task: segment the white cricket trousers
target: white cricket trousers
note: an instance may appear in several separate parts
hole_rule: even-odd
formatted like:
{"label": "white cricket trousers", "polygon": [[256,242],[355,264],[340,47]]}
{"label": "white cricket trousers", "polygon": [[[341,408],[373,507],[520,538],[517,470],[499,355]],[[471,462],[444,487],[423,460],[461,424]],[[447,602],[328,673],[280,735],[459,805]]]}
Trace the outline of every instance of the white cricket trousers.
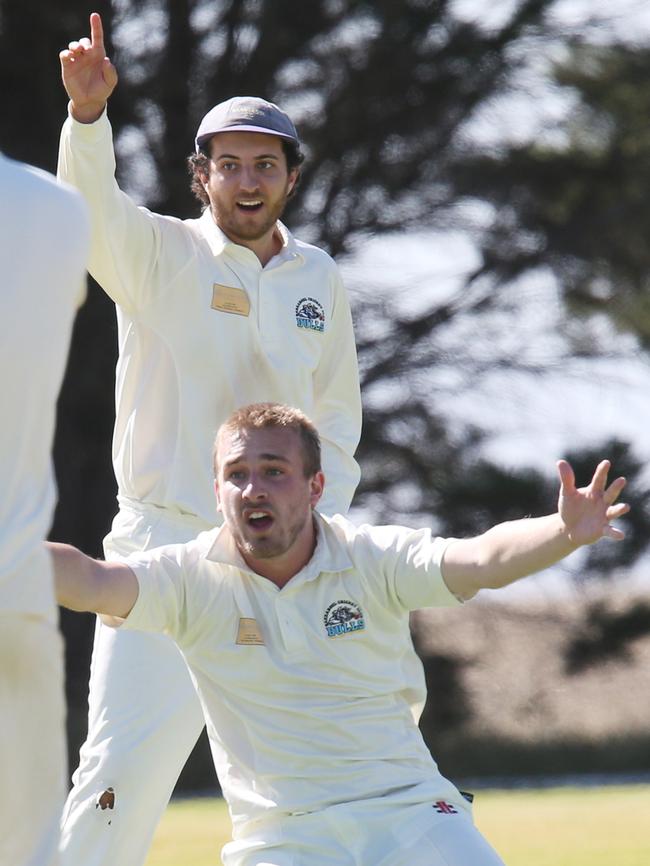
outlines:
{"label": "white cricket trousers", "polygon": [[39,617],[0,611],[0,866],[58,866],[59,813],[65,798],[67,766],[64,687],[63,642],[55,622]]}
{"label": "white cricket trousers", "polygon": [[[89,697],[88,736],[80,751],[80,763],[73,776],[73,785],[64,808],[61,826],[61,866],[139,866],[144,863],[155,829],[168,803],[180,773],[204,726],[203,713],[186,665],[176,644],[165,636],[110,628],[97,621],[91,666]],[[165,544],[187,542],[208,527],[200,521],[161,510],[122,507],[104,544],[107,560]]]}
{"label": "white cricket trousers", "polygon": [[276,821],[260,822],[223,847],[222,859],[225,866],[504,866],[504,862],[474,826],[470,807],[460,798],[452,803],[445,802],[443,811],[439,811],[442,802],[399,803],[389,796],[357,803],[336,805],[318,812],[288,816]]}

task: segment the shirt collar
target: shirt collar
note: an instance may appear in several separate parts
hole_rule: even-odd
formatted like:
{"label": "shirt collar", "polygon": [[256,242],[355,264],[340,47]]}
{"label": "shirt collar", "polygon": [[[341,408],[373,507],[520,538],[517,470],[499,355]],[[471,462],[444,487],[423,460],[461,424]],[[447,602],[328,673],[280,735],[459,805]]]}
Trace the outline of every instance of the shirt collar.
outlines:
{"label": "shirt collar", "polygon": [[[222,254],[227,250],[236,257],[240,257],[242,253],[255,255],[245,247],[230,240],[215,222],[211,210],[207,206],[199,220],[202,234],[207,240],[213,255],[218,256]],[[299,251],[294,237],[284,224],[278,220],[276,224],[282,241],[282,247],[280,251],[271,261],[277,260],[284,261],[303,257]]]}
{"label": "shirt collar", "polygon": [[[316,546],[310,561],[289,581],[293,586],[297,581],[304,582],[313,580],[325,572],[340,572],[352,568],[353,564],[346,547],[330,525],[329,521],[317,512],[314,512],[316,532]],[[205,555],[206,560],[216,563],[232,566],[242,571],[255,574],[244,561],[227,526],[223,524],[217,531],[212,544]]]}

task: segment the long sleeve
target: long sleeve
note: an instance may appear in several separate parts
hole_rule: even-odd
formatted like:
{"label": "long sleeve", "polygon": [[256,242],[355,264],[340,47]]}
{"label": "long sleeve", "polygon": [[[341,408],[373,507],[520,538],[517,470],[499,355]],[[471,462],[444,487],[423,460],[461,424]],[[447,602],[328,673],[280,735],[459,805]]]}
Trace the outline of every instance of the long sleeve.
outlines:
{"label": "long sleeve", "polygon": [[63,125],[60,141],[57,175],[80,191],[90,207],[91,219],[91,247],[88,271],[115,302],[126,309],[133,311],[146,302],[148,293],[156,289],[151,273],[159,253],[160,244],[159,229],[154,216],[144,208],[139,207],[118,187],[115,177],[115,160],[110,122],[105,112],[94,124],[81,124],[69,116]]}
{"label": "long sleeve", "polygon": [[349,301],[338,272],[333,272],[334,296],[332,319],[326,334],[326,346],[313,378],[315,415],[313,419],[321,437],[323,467],[326,479],[325,490],[318,509],[324,514],[347,513],[360,477],[360,471],[354,456],[361,434],[362,413],[356,347]]}

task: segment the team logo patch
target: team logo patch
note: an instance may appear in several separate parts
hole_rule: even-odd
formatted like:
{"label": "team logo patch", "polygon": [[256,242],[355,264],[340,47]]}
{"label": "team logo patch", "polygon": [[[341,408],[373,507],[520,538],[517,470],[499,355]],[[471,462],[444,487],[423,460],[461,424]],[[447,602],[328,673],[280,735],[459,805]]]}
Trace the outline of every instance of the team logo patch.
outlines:
{"label": "team logo patch", "polygon": [[298,302],[295,309],[296,321],[297,326],[301,328],[323,332],[325,325],[325,314],[322,304],[316,299],[309,297],[305,297]]}
{"label": "team logo patch", "polygon": [[325,612],[324,617],[324,624],[329,637],[337,637],[352,632],[363,630],[365,627],[364,617],[360,607],[352,601],[348,600],[338,600],[330,605]]}

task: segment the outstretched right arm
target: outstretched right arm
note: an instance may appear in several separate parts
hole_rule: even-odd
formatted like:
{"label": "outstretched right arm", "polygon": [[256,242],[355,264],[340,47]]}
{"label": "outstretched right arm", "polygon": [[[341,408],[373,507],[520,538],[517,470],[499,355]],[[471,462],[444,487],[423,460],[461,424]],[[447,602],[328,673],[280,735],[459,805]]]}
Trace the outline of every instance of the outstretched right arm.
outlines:
{"label": "outstretched right arm", "polygon": [[59,52],[63,83],[70,99],[70,112],[77,121],[84,123],[92,123],[102,115],[108,99],[116,85],[118,78],[116,70],[105,52],[102,21],[99,13],[91,13],[90,18],[91,39],[85,38],[69,43],[68,49]]}
{"label": "outstretched right arm", "polygon": [[87,611],[122,618],[128,616],[138,597],[139,590],[137,578],[132,570],[124,563],[99,561],[88,557],[72,546],[58,543],[46,542],[45,545],[51,555],[54,568],[55,590],[58,604],[75,611]]}

